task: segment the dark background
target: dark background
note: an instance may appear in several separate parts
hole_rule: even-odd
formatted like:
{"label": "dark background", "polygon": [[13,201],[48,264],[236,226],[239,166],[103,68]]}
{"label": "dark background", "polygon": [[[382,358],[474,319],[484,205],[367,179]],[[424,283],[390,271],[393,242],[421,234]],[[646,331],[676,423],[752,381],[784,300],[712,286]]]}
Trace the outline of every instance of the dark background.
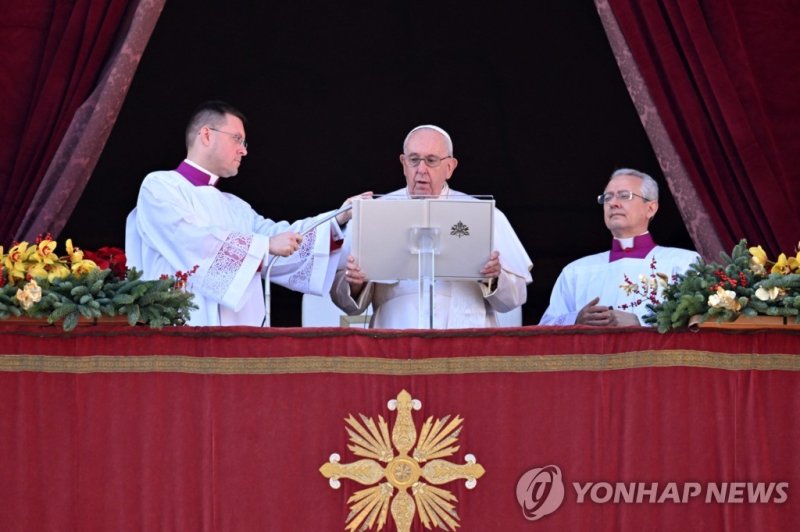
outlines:
{"label": "dark background", "polygon": [[[485,8],[458,2],[265,3],[233,1],[208,5],[168,1],[151,39],[113,132],[82,198],[62,235],[85,248],[124,244],[124,219],[135,204],[139,183],[149,171],[175,168],[185,155],[182,131],[193,108],[204,99],[224,99],[248,115],[247,138],[251,148],[238,174],[219,187],[240,196],[267,218],[292,220],[337,208],[347,197],[368,189],[382,194],[405,184],[398,158],[406,132],[418,124],[434,123],[451,133],[459,165],[449,184],[455,189],[474,194],[492,194],[510,220],[534,262],[534,278],[524,310],[524,325],[536,324],[548,302],[550,290],[562,266],[581,256],[608,249],[611,238],[602,221],[602,209],[595,201],[613,169],[630,166],[650,173],[661,185],[660,211],[651,230],[659,244],[693,248],[671,197],[613,57],[593,3],[553,1],[512,2]],[[300,295],[276,286],[272,298],[274,326],[300,325]]]}

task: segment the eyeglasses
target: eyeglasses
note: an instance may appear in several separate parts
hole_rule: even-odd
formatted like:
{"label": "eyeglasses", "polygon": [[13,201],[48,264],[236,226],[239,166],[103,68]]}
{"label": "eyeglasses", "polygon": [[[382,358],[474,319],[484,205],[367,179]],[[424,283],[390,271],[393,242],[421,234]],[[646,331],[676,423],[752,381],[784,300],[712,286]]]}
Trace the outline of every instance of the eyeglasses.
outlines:
{"label": "eyeglasses", "polygon": [[441,157],[433,155],[429,155],[425,157],[421,157],[417,155],[404,155],[404,159],[410,166],[414,167],[418,167],[423,160],[428,168],[434,168],[440,166],[441,162],[445,159],[452,158],[452,156]]}
{"label": "eyeglasses", "polygon": [[613,200],[616,195],[617,199],[624,201],[631,201],[634,197],[638,197],[647,202],[652,200],[640,195],[627,190],[623,190],[615,192],[607,192],[596,197],[598,204],[604,204],[609,202]]}
{"label": "eyeglasses", "polygon": [[232,133],[220,130],[212,127],[208,127],[208,129],[228,135],[238,144],[246,149],[248,148],[248,142],[240,135],[236,133]]}

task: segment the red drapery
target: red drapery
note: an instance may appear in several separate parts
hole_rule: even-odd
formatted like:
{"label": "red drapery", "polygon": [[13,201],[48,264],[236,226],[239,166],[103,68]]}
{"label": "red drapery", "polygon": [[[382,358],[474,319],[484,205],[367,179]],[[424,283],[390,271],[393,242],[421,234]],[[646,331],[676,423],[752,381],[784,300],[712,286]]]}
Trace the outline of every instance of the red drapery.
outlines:
{"label": "red drapery", "polygon": [[81,196],[108,139],[147,44],[166,0],[135,0],[130,3],[126,22],[92,92],[77,110],[40,184],[16,230],[17,239],[31,242],[40,234],[50,232],[55,235],[60,234]]}
{"label": "red drapery", "polygon": [[[0,134],[0,241],[5,242],[13,238],[73,118],[74,113],[92,91],[125,18],[129,0],[37,0],[29,2],[6,3],[0,23],[0,34],[3,45],[0,49],[0,97],[4,110]],[[63,205],[50,206],[57,209]]]}
{"label": "red drapery", "polygon": [[800,52],[800,11],[793,2],[762,2],[758,0],[668,0],[660,2],[641,2],[634,0],[604,0],[599,5],[609,3],[634,61],[682,166],[664,168],[665,174],[686,171],[723,247],[728,251],[741,238],[763,245],[773,254],[779,251],[792,252],[798,240],[798,212],[800,208],[800,89],[800,68],[797,57]]}
{"label": "red drapery", "polygon": [[[8,327],[0,339],[0,521],[8,530],[343,530],[350,496],[362,486],[348,479],[335,491],[317,469],[336,451],[344,463],[353,462],[344,420],[349,414],[386,419],[391,429],[395,416],[386,403],[404,388],[423,403],[413,417],[418,429],[426,417],[460,416],[465,420],[451,462],[462,463],[469,452],[487,471],[472,491],[460,480],[441,486],[454,492],[462,530],[790,530],[800,527],[796,490],[800,483],[800,461],[795,450],[800,437],[800,344],[797,332],[702,332],[660,335],[651,330],[600,331],[583,328],[537,328],[426,333],[343,330],[264,330],[245,328],[168,329],[161,332],[138,328],[86,328],[67,335],[52,328]],[[516,482],[527,470],[547,465],[560,466],[566,491],[561,507],[533,524],[525,519],[515,496]],[[670,483],[701,485],[701,494],[683,501],[619,503],[578,502],[575,483],[657,483],[659,498]],[[706,502],[709,484],[742,482],[743,502]],[[785,502],[773,489],[765,502],[750,502],[748,493],[760,484],[787,483]],[[417,519],[412,530],[424,530]]]}

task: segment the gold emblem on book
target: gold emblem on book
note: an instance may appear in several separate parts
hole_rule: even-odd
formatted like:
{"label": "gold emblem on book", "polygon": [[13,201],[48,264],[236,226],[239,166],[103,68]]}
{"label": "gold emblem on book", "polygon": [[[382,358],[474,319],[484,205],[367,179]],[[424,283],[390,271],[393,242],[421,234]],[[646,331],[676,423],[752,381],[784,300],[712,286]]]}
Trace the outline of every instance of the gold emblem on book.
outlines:
{"label": "gold emblem on book", "polygon": [[377,423],[360,413],[361,423],[350,414],[346,421],[351,444],[347,446],[353,454],[364,458],[351,463],[340,464],[340,456],[334,452],[320,470],[334,489],[340,488],[340,478],[348,478],[369,487],[354,493],[348,500],[350,511],[346,521],[346,530],[354,531],[371,529],[376,523],[379,531],[384,527],[390,510],[398,532],[409,532],[415,512],[427,530],[433,525],[444,530],[455,530],[459,525],[454,503],[458,500],[449,490],[435,487],[459,479],[465,479],[467,489],[473,489],[485,471],[472,454],[465,455],[465,464],[457,464],[441,459],[452,455],[460,449],[456,444],[463,420],[458,416],[451,420],[449,415],[434,421],[432,416],[425,421],[418,439],[411,411],[421,409],[421,402],[404,390],[388,403],[389,410],[398,410],[390,441],[388,425],[379,414]]}
{"label": "gold emblem on book", "polygon": [[459,221],[451,227],[451,231],[450,234],[459,238],[463,236],[468,236],[470,235],[469,231],[469,227],[461,221]]}

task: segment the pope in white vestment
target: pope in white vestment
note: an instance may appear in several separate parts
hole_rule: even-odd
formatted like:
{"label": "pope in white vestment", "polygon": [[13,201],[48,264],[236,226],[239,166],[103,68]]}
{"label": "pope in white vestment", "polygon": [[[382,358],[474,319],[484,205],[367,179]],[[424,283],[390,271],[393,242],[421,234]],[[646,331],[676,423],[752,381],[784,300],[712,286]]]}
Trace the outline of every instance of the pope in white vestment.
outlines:
{"label": "pope in white vestment", "polygon": [[[493,244],[495,248],[481,271],[489,282],[435,280],[434,288],[432,326],[437,329],[491,327],[497,326],[496,312],[507,312],[524,304],[527,298],[527,286],[531,281],[532,262],[504,214],[495,208],[494,217]],[[369,282],[357,264],[358,257],[349,255],[349,239],[346,235],[342,258],[348,258],[337,273],[331,292],[332,301],[349,315],[359,314],[372,305],[373,311],[370,326],[377,328],[419,328],[418,281],[404,280],[392,283]],[[422,125],[410,130],[403,143],[403,153],[399,156],[407,186],[392,193],[386,197],[421,198],[469,197],[462,193],[451,190],[447,183],[458,163],[453,154],[453,143],[448,133],[435,125]]]}
{"label": "pope in white vestment", "polygon": [[[248,203],[231,194],[221,192],[207,180],[214,178],[210,172],[186,159],[177,170],[152,172],[143,180],[136,207],[128,217],[126,229],[126,253],[129,265],[143,271],[145,279],[156,279],[163,275],[174,275],[177,271],[188,272],[197,264],[198,269],[188,280],[187,289],[192,292],[199,309],[192,310],[189,325],[244,325],[261,326],[265,316],[265,303],[262,277],[269,262],[269,237],[288,231],[302,233],[330,213],[292,223],[267,219],[255,212]],[[271,271],[270,280],[299,292],[322,294],[330,288],[338,259],[338,251],[331,253],[332,231],[341,239],[337,223],[335,219],[320,225],[305,235],[298,251],[288,257],[280,257]]]}
{"label": "pope in white vestment", "polygon": [[658,274],[663,274],[670,280],[674,274],[684,274],[699,257],[696,252],[684,249],[654,245],[643,257],[622,257],[611,261],[612,250],[581,258],[567,265],[560,274],[551,293],[550,304],[541,319],[540,325],[574,325],[580,310],[595,297],[599,297],[599,305],[634,313],[643,324],[642,317],[650,312],[646,306],[650,301],[633,292],[628,293],[622,286],[627,285],[626,278],[632,283],[639,285],[639,292],[644,293],[642,282],[655,282],[657,286],[661,287]]}
{"label": "pope in white vestment", "polygon": [[[505,215],[495,208],[493,242],[496,250],[500,253],[501,271],[491,288],[484,282],[435,280],[433,327],[439,329],[491,327],[497,326],[496,312],[507,312],[524,304],[527,298],[527,284],[532,282],[532,263],[524,248]],[[333,302],[349,315],[361,314],[372,304],[373,312],[369,327],[380,328],[418,328],[418,281],[404,280],[392,283],[367,283],[357,298],[353,297],[343,269],[336,274],[331,294]],[[445,187],[444,197],[469,197],[465,194]],[[392,192],[385,197],[407,197],[407,188]],[[349,231],[345,231],[344,255],[349,248]]]}

